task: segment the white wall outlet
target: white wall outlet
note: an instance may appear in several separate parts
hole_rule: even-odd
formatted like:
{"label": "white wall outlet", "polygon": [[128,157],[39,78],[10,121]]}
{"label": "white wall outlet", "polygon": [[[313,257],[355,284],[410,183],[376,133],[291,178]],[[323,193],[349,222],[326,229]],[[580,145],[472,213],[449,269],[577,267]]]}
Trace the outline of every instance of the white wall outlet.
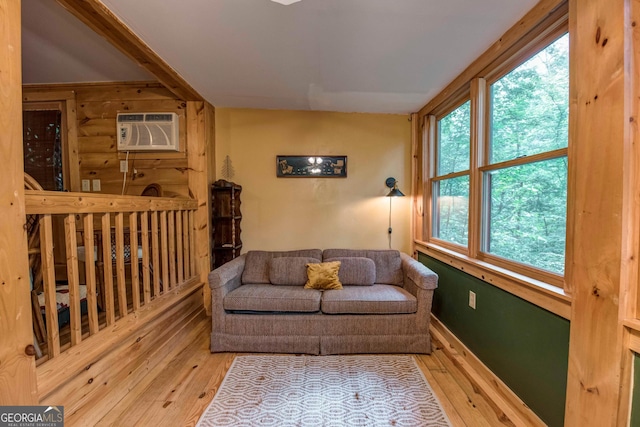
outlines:
{"label": "white wall outlet", "polygon": [[120,172],[124,173],[128,172],[128,161],[126,160],[121,160],[120,163]]}
{"label": "white wall outlet", "polygon": [[469,307],[473,308],[471,309],[476,309],[476,293],[472,291],[469,291]]}
{"label": "white wall outlet", "polygon": [[93,185],[93,191],[101,191],[101,183],[100,179],[94,179],[92,183]]}
{"label": "white wall outlet", "polygon": [[90,180],[86,179],[84,179],[81,181],[82,187],[82,191],[85,192],[89,192],[91,191],[90,186]]}

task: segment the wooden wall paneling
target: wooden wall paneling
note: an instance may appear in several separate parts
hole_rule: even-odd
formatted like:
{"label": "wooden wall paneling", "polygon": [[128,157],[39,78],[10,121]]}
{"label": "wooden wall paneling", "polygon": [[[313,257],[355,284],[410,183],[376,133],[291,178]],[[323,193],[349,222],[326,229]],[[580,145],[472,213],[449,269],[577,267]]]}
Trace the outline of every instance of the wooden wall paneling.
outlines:
{"label": "wooden wall paneling", "polygon": [[188,179],[190,192],[199,203],[198,209],[194,216],[197,268],[200,279],[203,284],[203,295],[205,310],[209,316],[211,313],[210,290],[208,286],[208,273],[211,267],[210,241],[210,212],[209,187],[215,175],[215,159],[214,150],[215,138],[214,107],[205,102],[187,102],[187,135],[189,167]]}
{"label": "wooden wall paneling", "polygon": [[83,215],[83,242],[85,250],[85,279],[87,299],[87,305],[89,328],[90,334],[93,335],[99,331],[98,306],[96,276],[94,244],[96,244],[94,237],[94,229],[93,225],[94,217],[92,213]]}
{"label": "wooden wall paneling", "polygon": [[[80,293],[79,282],[79,273],[77,251],[76,224],[74,214],[68,214],[64,220],[65,239],[67,259],[67,274],[69,298],[70,331],[71,337],[71,345],[76,345],[81,342],[82,338],[81,321]],[[57,307],[55,311],[57,313]]]}
{"label": "wooden wall paneling", "polygon": [[178,97],[187,100],[202,100],[202,96],[194,89],[174,70],[151,49],[132,31],[121,21],[99,0],[88,0],[80,2],[73,0],[58,0],[58,2],[93,30],[130,58],[136,63],[144,68],[157,78],[168,89]]}
{"label": "wooden wall paneling", "polygon": [[67,150],[68,174],[69,172],[68,181],[69,185],[68,189],[73,192],[77,192],[81,191],[81,185],[79,163],[80,165],[79,156],[78,136],[77,127],[77,108],[75,94],[73,95],[75,96],[65,99],[65,110],[64,114],[66,123],[67,142],[66,146]]}
{"label": "wooden wall paneling", "polygon": [[22,138],[21,65],[21,2],[17,0],[0,0],[0,102],[0,156],[3,162],[0,178],[2,185],[0,189],[0,203],[3,220],[0,226],[0,247],[3,253],[0,257],[0,333],[1,339],[0,347],[0,405],[26,405],[35,404],[38,398],[35,377],[35,364],[32,355],[25,354],[27,347],[33,344],[33,333],[31,316],[26,313],[31,313],[30,287],[25,219],[23,167]]}
{"label": "wooden wall paneling", "polygon": [[633,53],[627,47],[630,25],[625,15],[630,0],[595,0],[588,2],[570,0],[570,131],[569,148],[573,167],[568,186],[568,198],[574,200],[568,213],[572,229],[568,245],[574,247],[567,264],[573,264],[566,279],[573,291],[565,426],[607,426],[624,425],[624,420],[617,420],[621,383],[621,368],[623,361],[622,327],[619,321],[619,294],[628,285],[621,273],[621,264],[628,255],[623,246],[622,235],[628,232],[622,228],[624,154],[629,142],[629,129],[632,125],[628,115],[629,62]]}

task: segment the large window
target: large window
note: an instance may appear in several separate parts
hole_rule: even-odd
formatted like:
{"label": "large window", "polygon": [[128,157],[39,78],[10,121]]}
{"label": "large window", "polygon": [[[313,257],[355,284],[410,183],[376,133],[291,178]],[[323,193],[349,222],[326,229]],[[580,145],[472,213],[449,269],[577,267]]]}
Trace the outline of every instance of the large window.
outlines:
{"label": "large window", "polygon": [[468,241],[469,186],[470,160],[470,102],[468,101],[437,121],[435,176],[432,178],[433,213],[432,236],[448,242],[466,246]]}
{"label": "large window", "polygon": [[568,121],[569,104],[568,33],[536,46],[528,59],[511,66],[496,65],[503,72],[484,79],[479,77],[470,82],[475,88],[466,102],[427,117],[428,123],[435,123],[435,130],[427,131],[431,156],[429,189],[427,193],[431,198],[431,242],[456,250],[466,255],[540,279],[559,284],[564,273],[566,230]]}

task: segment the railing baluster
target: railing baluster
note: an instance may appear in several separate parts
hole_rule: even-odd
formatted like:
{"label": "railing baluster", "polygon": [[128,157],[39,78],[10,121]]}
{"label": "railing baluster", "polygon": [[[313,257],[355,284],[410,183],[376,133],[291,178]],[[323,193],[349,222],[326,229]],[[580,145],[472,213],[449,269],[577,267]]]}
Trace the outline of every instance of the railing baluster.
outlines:
{"label": "railing baluster", "polygon": [[89,330],[91,336],[99,331],[99,323],[97,301],[95,265],[95,253],[94,251],[95,243],[93,227],[93,214],[89,213],[83,216],[83,242],[85,250],[85,280],[87,295],[87,306],[89,325]]}
{"label": "railing baluster", "polygon": [[153,297],[156,298],[160,295],[160,274],[162,274],[162,270],[160,264],[160,246],[158,242],[158,212],[154,211],[151,215],[151,242],[153,258]]}
{"label": "railing baluster", "polygon": [[53,241],[52,218],[51,214],[44,214],[40,221],[41,256],[43,273],[43,284],[45,300],[45,308],[48,351],[49,358],[60,355],[59,325],[57,313],[56,290],[55,268],[53,250]]}
{"label": "railing baluster", "polygon": [[75,214],[68,214],[64,220],[66,257],[67,259],[67,276],[69,303],[70,327],[71,346],[79,344],[82,340],[80,297],[79,274],[77,251],[76,222],[75,224]]}
{"label": "railing baluster", "polygon": [[[25,195],[26,213],[40,216],[40,249],[42,261],[42,282],[46,322],[46,356],[50,359],[79,344],[83,339],[100,333],[101,319],[109,327],[128,315],[129,303],[135,312],[169,290],[178,288],[197,277],[197,258],[195,250],[195,229],[194,212],[198,205],[196,200],[157,199],[151,200],[129,196],[105,197],[101,195],[26,190]],[[69,289],[69,308],[70,324],[61,340],[56,297],[56,277],[54,259],[54,242],[66,251],[66,264]],[[84,261],[85,272],[83,277],[86,288],[86,318],[82,308],[84,289],[80,283],[80,258]],[[58,227],[64,226],[63,234],[54,228],[53,215],[60,215],[64,219]],[[131,247],[131,269],[125,267],[128,260],[124,253],[128,243]],[[84,246],[84,258],[79,255],[79,244]],[[34,316],[39,316],[34,297]],[[88,322],[88,326],[82,326],[82,320]],[[104,318],[99,310],[105,310]],[[116,294],[118,299],[117,307],[115,302]]]}
{"label": "railing baluster", "polygon": [[115,240],[116,248],[115,253],[118,300],[119,314],[120,318],[126,317],[128,312],[127,303],[126,287],[125,278],[125,255],[124,232],[124,215],[121,211],[115,214]]}
{"label": "railing baluster", "polygon": [[167,227],[167,211],[161,211],[160,214],[161,231],[162,259],[162,280],[165,293],[168,289],[169,285],[169,275],[168,252]]}
{"label": "railing baluster", "polygon": [[112,325],[115,321],[114,291],[113,286],[112,254],[111,245],[111,233],[110,214],[107,212],[102,215],[102,264],[105,301],[106,317],[107,325]]}
{"label": "railing baluster", "polygon": [[189,210],[189,223],[190,249],[191,255],[190,259],[191,263],[191,272],[190,277],[194,277],[198,274],[196,265],[197,261],[196,247],[195,240],[195,210]]}
{"label": "railing baluster", "polygon": [[189,230],[189,222],[188,211],[184,210],[186,211],[182,211],[183,233],[182,232],[183,242],[183,247],[184,269],[184,275],[185,281],[191,277],[190,266],[190,244],[189,239],[190,235]]}
{"label": "railing baluster", "polygon": [[[144,304],[147,305],[151,300],[150,275],[150,261],[149,230],[149,212],[141,212],[141,234],[143,253],[142,267],[143,271],[143,288]],[[157,267],[154,259],[154,280],[159,271],[156,271]],[[154,249],[154,257],[156,252]]]}
{"label": "railing baluster", "polygon": [[176,249],[177,267],[177,284],[182,285],[184,278],[184,274],[183,241],[183,232],[182,211],[175,211],[176,235],[176,241],[177,245]]}
{"label": "railing baluster", "polygon": [[140,295],[139,272],[139,257],[138,250],[139,246],[138,239],[138,230],[137,213],[131,212],[129,215],[130,249],[131,253],[131,282],[132,294],[133,310],[135,311],[140,308]]}
{"label": "railing baluster", "polygon": [[168,212],[168,225],[169,247],[168,256],[169,254],[169,261],[170,281],[169,288],[172,289],[176,286],[176,254],[175,223],[175,212],[172,210]]}

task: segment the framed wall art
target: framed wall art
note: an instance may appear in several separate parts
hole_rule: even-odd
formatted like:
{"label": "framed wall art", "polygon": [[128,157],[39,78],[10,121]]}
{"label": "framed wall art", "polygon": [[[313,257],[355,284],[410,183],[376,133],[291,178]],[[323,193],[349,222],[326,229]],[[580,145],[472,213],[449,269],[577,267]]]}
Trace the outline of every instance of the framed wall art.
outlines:
{"label": "framed wall art", "polygon": [[277,177],[332,177],[343,178],[347,176],[347,156],[324,156],[320,155],[290,156],[278,155],[276,161],[276,171]]}

